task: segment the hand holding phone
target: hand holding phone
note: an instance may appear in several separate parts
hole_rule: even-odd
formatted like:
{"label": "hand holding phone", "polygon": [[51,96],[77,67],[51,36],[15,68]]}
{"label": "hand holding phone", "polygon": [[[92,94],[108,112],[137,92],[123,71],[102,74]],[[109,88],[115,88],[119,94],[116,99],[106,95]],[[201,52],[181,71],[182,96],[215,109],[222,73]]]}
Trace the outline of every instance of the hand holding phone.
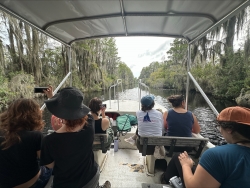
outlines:
{"label": "hand holding phone", "polygon": [[48,89],[48,87],[35,87],[34,89],[34,93],[43,93],[45,92],[43,91]]}

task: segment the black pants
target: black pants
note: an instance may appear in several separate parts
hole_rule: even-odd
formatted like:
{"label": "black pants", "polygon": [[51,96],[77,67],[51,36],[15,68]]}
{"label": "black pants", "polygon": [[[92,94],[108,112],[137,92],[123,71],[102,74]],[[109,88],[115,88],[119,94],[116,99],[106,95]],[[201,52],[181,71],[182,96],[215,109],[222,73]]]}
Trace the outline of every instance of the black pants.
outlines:
{"label": "black pants", "polygon": [[[179,154],[180,153],[178,153],[174,155],[170,161],[165,172],[164,173],[164,178],[167,183],[169,182],[169,179],[175,176],[180,177],[182,181],[183,185],[184,188],[185,188],[185,186],[183,176],[182,167],[180,163],[178,158]],[[192,170],[193,174],[195,172],[196,166],[193,166],[191,170]]]}

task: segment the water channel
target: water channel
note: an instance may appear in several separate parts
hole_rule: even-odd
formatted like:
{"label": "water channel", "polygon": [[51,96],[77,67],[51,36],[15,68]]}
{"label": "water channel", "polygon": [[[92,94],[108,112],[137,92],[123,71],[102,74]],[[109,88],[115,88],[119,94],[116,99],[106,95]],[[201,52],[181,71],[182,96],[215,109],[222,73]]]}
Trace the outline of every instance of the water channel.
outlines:
{"label": "water channel", "polygon": [[[224,139],[222,138],[220,134],[215,128],[216,122],[216,118],[213,112],[207,104],[201,95],[201,94],[194,92],[190,92],[188,100],[188,110],[192,111],[196,116],[201,127],[201,134],[205,137],[209,138],[212,143],[216,145],[220,145],[225,143]],[[169,109],[171,108],[171,104],[167,101],[167,97],[174,94],[184,94],[186,93],[181,93],[175,90],[151,89],[149,93],[155,95],[155,101],[160,104]],[[117,95],[121,101],[123,99],[132,100],[138,100],[138,87],[134,86],[128,86],[122,89],[120,88],[122,87],[116,88],[116,92],[115,99],[117,99]],[[84,93],[84,104],[88,105],[90,98],[97,97],[104,101],[109,99],[109,91],[104,91],[100,92],[94,92]],[[227,107],[236,105],[235,101],[227,101],[217,100],[210,96],[208,96],[210,100],[214,105],[218,112]],[[44,117],[46,124],[45,131],[51,128],[50,123],[50,119],[51,115],[45,107],[44,113]],[[114,91],[112,88],[111,93],[111,99],[114,99]],[[145,95],[149,92],[141,91],[141,96]]]}

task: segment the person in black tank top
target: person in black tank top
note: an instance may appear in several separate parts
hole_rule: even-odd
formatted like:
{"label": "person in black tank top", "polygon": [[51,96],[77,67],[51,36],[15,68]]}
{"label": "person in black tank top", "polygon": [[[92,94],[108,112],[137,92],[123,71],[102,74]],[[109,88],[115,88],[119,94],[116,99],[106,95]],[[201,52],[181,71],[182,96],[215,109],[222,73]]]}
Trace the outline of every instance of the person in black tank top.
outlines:
{"label": "person in black tank top", "polygon": [[[106,133],[106,131],[109,127],[110,123],[108,118],[106,118],[105,114],[106,106],[102,104],[102,101],[96,97],[92,99],[91,99],[89,103],[90,112],[93,117],[95,121],[95,133]],[[102,118],[99,117],[100,114],[102,114]]]}

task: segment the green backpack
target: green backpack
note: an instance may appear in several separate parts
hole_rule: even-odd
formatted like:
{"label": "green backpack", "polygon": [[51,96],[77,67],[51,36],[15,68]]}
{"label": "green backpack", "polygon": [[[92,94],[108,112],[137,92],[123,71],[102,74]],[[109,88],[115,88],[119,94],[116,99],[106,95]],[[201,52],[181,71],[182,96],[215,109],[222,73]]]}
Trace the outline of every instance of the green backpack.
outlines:
{"label": "green backpack", "polygon": [[137,124],[137,120],[136,116],[128,114],[123,115],[119,116],[118,116],[116,120],[117,127],[118,131],[123,131],[127,132],[131,131],[131,125],[135,125]]}
{"label": "green backpack", "polygon": [[125,114],[129,116],[130,124],[133,125],[137,125],[138,124],[137,117],[133,115]]}
{"label": "green backpack", "polygon": [[127,132],[131,131],[131,126],[129,117],[126,113],[126,115],[122,115],[117,117],[116,122],[118,132],[119,131],[123,131]]}

